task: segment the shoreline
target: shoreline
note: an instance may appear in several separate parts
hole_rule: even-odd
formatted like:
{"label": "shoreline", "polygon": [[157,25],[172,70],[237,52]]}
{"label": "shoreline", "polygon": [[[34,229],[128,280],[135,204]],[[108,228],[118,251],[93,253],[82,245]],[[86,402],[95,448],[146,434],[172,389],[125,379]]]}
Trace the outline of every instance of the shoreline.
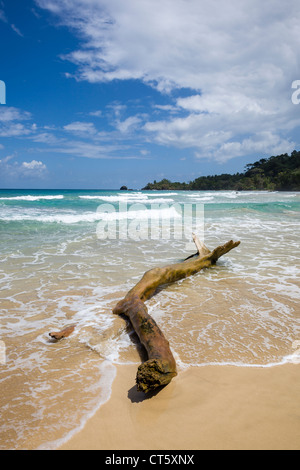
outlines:
{"label": "shoreline", "polygon": [[55,450],[300,450],[300,410],[299,406],[300,384],[300,364],[286,364],[267,368],[254,368],[211,365],[191,368],[178,374],[169,385],[147,399],[142,392],[137,391],[135,385],[136,365],[117,365],[117,373],[113,385],[110,399],[86,423],[83,429]]}

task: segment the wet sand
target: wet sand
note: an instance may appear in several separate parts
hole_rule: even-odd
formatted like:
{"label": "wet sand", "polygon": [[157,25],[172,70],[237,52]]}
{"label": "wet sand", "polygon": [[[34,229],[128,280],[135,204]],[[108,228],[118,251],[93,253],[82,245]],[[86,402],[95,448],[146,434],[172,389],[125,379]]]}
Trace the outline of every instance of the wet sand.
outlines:
{"label": "wet sand", "polygon": [[300,450],[300,364],[288,364],[282,366],[259,368],[224,366],[213,366],[193,367],[179,374],[169,385],[147,400],[142,392],[137,392],[135,385],[136,366],[118,366],[117,376],[114,382],[111,397],[86,424],[84,428],[58,449],[61,450],[233,450]]}

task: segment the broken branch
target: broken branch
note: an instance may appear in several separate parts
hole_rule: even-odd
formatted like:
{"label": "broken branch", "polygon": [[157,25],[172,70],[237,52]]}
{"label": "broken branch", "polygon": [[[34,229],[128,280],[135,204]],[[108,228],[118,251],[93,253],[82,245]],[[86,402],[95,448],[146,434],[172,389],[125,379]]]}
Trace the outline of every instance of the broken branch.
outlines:
{"label": "broken branch", "polygon": [[123,300],[119,301],[113,312],[115,314],[124,314],[131,322],[141,342],[145,347],[148,354],[148,359],[143,365],[139,366],[136,380],[138,389],[147,393],[163,385],[168,384],[177,373],[176,368],[176,364],[168,343],[160,329],[148,313],[147,308],[144,303],[147,300],[156,292],[159,287],[167,285],[195,274],[204,268],[207,268],[215,264],[220,257],[227,253],[241,243],[230,241],[224,245],[218,247],[211,252],[195,236],[194,240],[198,249],[199,256],[195,257],[189,258],[183,262],[170,265],[165,267],[152,269],[145,273],[141,280],[130,290]]}
{"label": "broken branch", "polygon": [[71,325],[71,326],[66,327],[58,332],[50,332],[49,335],[52,338],[56,340],[60,340],[61,339],[69,336],[73,333],[75,329],[75,325]]}

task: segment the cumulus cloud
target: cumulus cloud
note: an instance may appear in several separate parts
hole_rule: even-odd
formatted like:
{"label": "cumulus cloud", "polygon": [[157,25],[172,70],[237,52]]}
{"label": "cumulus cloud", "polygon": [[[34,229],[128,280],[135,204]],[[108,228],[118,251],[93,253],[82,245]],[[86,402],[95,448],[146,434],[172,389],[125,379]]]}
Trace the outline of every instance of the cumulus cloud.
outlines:
{"label": "cumulus cloud", "polygon": [[15,160],[15,155],[8,155],[0,160],[0,173],[1,177],[6,178],[21,179],[42,179],[47,175],[48,171],[47,166],[43,162],[39,161],[33,160],[29,162],[24,162],[20,163]]}
{"label": "cumulus cloud", "polygon": [[299,1],[289,0],[288,5],[277,0],[262,3],[257,0],[231,0],[225,3],[221,0],[209,2],[198,0],[133,0],[126,2],[119,0],[36,0],[39,5],[59,15],[61,21],[76,30],[83,39],[82,48],[72,52],[68,58],[79,65],[82,78],[92,82],[116,79],[140,78],[145,81],[156,83],[160,88],[177,86],[198,89],[209,89],[218,87],[243,88],[247,83],[257,87],[262,81],[272,84],[293,61],[298,62],[297,48],[300,43],[298,31],[299,25]]}
{"label": "cumulus cloud", "polygon": [[18,169],[19,174],[23,177],[30,178],[44,178],[47,172],[47,167],[44,163],[40,161],[33,160],[30,162],[23,162]]}
{"label": "cumulus cloud", "polygon": [[[295,143],[287,140],[271,132],[261,132],[249,138],[242,139],[241,141],[237,141],[225,142],[216,150],[211,155],[207,152],[208,156],[214,157],[217,161],[224,162],[230,159],[243,155],[255,154],[258,155],[266,153],[266,148],[269,155],[277,155],[293,151],[295,147]],[[195,156],[203,157],[203,153],[198,155]]]}
{"label": "cumulus cloud", "polygon": [[[37,4],[55,14],[61,23],[70,27],[81,38],[81,47],[64,57],[77,65],[76,79],[95,83],[116,80],[138,79],[166,94],[184,87],[194,90],[193,96],[179,99],[171,105],[168,117],[162,120],[155,117],[143,127],[158,143],[180,147],[194,147],[198,156],[207,154],[218,157],[224,151],[224,159],[254,151],[268,153],[274,148],[293,145],[286,133],[299,126],[298,110],[291,104],[291,83],[298,78],[300,38],[300,4],[298,0],[263,2],[256,0],[215,0],[210,2],[199,0],[129,0],[36,0]],[[128,120],[118,129],[127,131]],[[180,117],[173,112],[175,108],[182,113]],[[270,136],[276,140],[271,143]]]}
{"label": "cumulus cloud", "polygon": [[22,168],[26,170],[33,171],[43,171],[47,168],[46,167],[41,161],[32,160],[31,162],[23,162],[22,164]]}

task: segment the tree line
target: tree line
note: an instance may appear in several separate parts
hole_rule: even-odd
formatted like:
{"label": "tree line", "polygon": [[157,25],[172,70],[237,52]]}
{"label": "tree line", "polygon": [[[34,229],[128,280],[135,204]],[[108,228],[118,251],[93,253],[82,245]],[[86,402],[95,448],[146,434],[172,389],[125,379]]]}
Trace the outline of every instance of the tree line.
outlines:
{"label": "tree line", "polygon": [[249,190],[255,190],[300,191],[300,152],[295,150],[290,155],[286,154],[261,159],[255,163],[247,164],[243,173],[202,176],[188,183],[172,182],[168,179],[164,179],[159,182],[155,181],[146,185],[142,190],[234,190],[238,191]]}

